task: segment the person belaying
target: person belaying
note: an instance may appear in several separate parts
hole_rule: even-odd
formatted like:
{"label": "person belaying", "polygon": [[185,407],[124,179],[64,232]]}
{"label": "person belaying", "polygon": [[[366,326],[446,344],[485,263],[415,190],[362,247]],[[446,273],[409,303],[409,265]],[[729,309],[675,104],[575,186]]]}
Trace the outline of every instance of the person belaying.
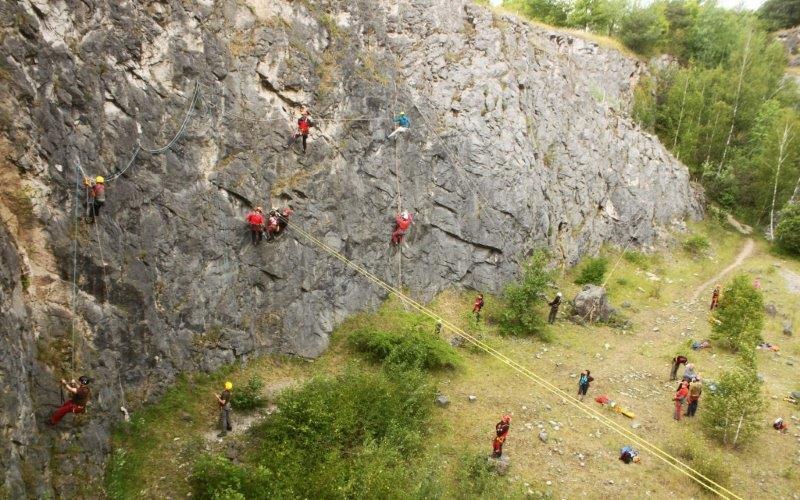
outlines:
{"label": "person belaying", "polygon": [[680,386],[673,399],[675,403],[675,408],[674,419],[680,421],[683,413],[683,405],[688,397],[689,393],[689,388],[688,390],[689,382],[683,381]]}
{"label": "person belaying", "polygon": [[687,410],[685,416],[693,417],[696,413],[700,397],[702,393],[702,383],[699,379],[689,384],[689,388],[688,403]]}
{"label": "person belaying", "polygon": [[500,458],[502,455],[502,448],[510,428],[511,416],[506,414],[502,417],[501,421],[496,424],[496,435],[493,441],[493,451],[492,458]]}
{"label": "person belaying", "polygon": [[413,221],[413,214],[411,214],[407,211],[403,211],[395,216],[395,227],[391,237],[392,244],[396,246],[402,243],[404,237]]}
{"label": "person belaying", "polygon": [[484,299],[483,294],[478,294],[474,302],[472,311],[475,316],[476,323],[480,321],[480,314],[482,309],[484,305]]}
{"label": "person belaying", "polygon": [[710,306],[710,310],[712,310],[718,307],[718,305],[720,297],[721,289],[721,285],[717,284],[713,290],[712,293],[712,297]]}
{"label": "person belaying", "polygon": [[220,409],[219,420],[221,431],[217,436],[222,437],[226,436],[228,431],[232,431],[232,427],[230,419],[231,401],[233,385],[230,381],[226,381],[224,385],[224,390],[219,394],[214,394],[217,400]]}
{"label": "person belaying", "polygon": [[66,414],[71,413],[76,414],[83,413],[91,395],[91,391],[89,387],[91,379],[85,375],[78,378],[78,383],[74,380],[68,382],[63,379],[59,382],[73,395],[67,401],[54,411],[47,423],[52,426],[57,424]]}
{"label": "person belaying", "polygon": [[248,224],[251,235],[252,244],[255,245],[259,244],[262,240],[264,228],[265,220],[262,207],[258,206],[246,216],[246,220]]}
{"label": "person belaying", "polygon": [[297,121],[297,130],[289,139],[285,148],[291,147],[298,138],[302,137],[303,152],[305,153],[307,149],[307,141],[310,129],[316,125],[312,122],[310,114],[308,110],[304,109]]}
{"label": "person belaying", "polygon": [[562,297],[562,293],[558,292],[553,300],[547,303],[550,307],[550,311],[548,319],[548,324],[553,324],[555,320],[561,303]]}
{"label": "person belaying", "polygon": [[672,366],[670,374],[670,381],[673,381],[677,379],[677,371],[680,365],[685,365],[688,361],[688,357],[681,355],[677,355],[679,356],[674,357],[672,361]]}
{"label": "person belaying", "polygon": [[105,191],[105,180],[103,176],[97,176],[93,179],[89,178],[84,178],[84,185],[88,191],[89,197],[87,208],[89,212],[89,223],[94,223],[97,216],[99,215],[100,211],[106,200]]}
{"label": "person belaying", "polygon": [[591,376],[589,370],[585,370],[581,372],[579,379],[578,395],[581,401],[583,401],[585,396],[587,393],[590,383],[594,380]]}
{"label": "person belaying", "polygon": [[390,139],[397,134],[406,132],[410,127],[410,121],[408,117],[405,113],[406,112],[402,112],[397,116],[393,120],[397,125],[395,129],[386,139]]}

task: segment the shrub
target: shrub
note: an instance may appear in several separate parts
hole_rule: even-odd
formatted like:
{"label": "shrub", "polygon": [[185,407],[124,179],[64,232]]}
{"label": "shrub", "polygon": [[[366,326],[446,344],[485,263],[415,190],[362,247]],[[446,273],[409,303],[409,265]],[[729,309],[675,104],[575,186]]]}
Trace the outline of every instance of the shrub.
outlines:
{"label": "shrub", "polygon": [[704,431],[709,435],[724,444],[729,444],[733,446],[746,442],[752,439],[760,427],[761,414],[763,413],[764,403],[760,393],[760,385],[755,370],[750,367],[740,367],[733,371],[724,373],[717,384],[716,391],[712,393],[706,390],[701,401],[701,412]]}
{"label": "shrub", "polygon": [[724,454],[714,450],[706,441],[694,435],[687,432],[682,435],[680,439],[675,440],[668,445],[671,453],[711,480],[726,488],[730,483],[730,479],[732,474],[730,465]]}
{"label": "shrub", "polygon": [[780,249],[790,254],[796,255],[800,255],[800,203],[787,205],[781,213],[779,222],[775,231],[775,239],[777,244]]}
{"label": "shrub", "polygon": [[537,251],[523,267],[523,275],[520,281],[508,285],[504,292],[506,305],[498,316],[500,334],[518,336],[535,335],[544,340],[548,340],[548,336],[544,327],[545,323],[543,314],[534,306],[542,300],[542,296],[551,279],[551,272],[545,270],[547,255],[542,251]]}
{"label": "shrub", "polygon": [[754,350],[759,340],[764,321],[764,307],[762,294],[754,288],[748,276],[741,274],[733,279],[723,291],[715,315],[716,320],[712,326],[711,338],[723,346],[746,355]]}
{"label": "shrub", "polygon": [[589,284],[600,285],[602,284],[608,267],[608,261],[604,257],[588,258],[582,268],[578,276],[575,280],[575,283],[581,285]]}
{"label": "shrub", "polygon": [[694,256],[700,256],[704,255],[709,250],[710,246],[708,239],[704,236],[700,235],[693,235],[685,240],[682,245],[684,250],[688,253]]}
{"label": "shrub", "polygon": [[454,349],[446,342],[431,332],[415,327],[405,329],[399,332],[390,332],[368,328],[362,328],[355,331],[348,337],[348,344],[355,350],[363,354],[369,359],[375,362],[383,362],[390,366],[394,366],[409,369],[435,370],[445,368],[453,369],[460,364],[460,359]]}
{"label": "shrub", "polygon": [[648,256],[642,252],[636,251],[625,251],[623,254],[623,258],[627,261],[645,270],[649,268],[650,262]]}
{"label": "shrub", "polygon": [[261,393],[264,383],[260,378],[254,376],[248,380],[246,385],[234,389],[232,395],[231,404],[234,409],[241,410],[252,410],[263,406],[266,402]]}

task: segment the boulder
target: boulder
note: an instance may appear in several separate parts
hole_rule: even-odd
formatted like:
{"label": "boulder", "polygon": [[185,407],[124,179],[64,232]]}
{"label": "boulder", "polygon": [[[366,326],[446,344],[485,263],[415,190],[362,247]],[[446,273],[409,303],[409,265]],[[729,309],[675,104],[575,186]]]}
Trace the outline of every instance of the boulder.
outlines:
{"label": "boulder", "polygon": [[435,400],[435,404],[438,406],[443,408],[449,406],[450,402],[448,397],[440,394],[436,396]]}
{"label": "boulder", "polygon": [[775,317],[777,314],[777,309],[774,303],[769,303],[764,306],[764,310],[766,314],[767,314],[771,317]]}
{"label": "boulder", "polygon": [[540,431],[540,432],[538,435],[540,441],[544,443],[547,443],[549,439],[549,436],[547,432],[545,431]]}
{"label": "boulder", "polygon": [[782,331],[784,335],[791,336],[793,335],[793,326],[791,321],[789,320],[785,320],[782,325]]}
{"label": "boulder", "polygon": [[585,285],[581,291],[576,296],[573,301],[574,307],[574,315],[586,321],[608,321],[616,312],[614,308],[608,302],[606,290],[602,287],[594,285]]}
{"label": "boulder", "polygon": [[507,454],[504,454],[497,458],[493,457],[489,457],[489,463],[494,469],[494,471],[497,475],[502,476],[506,474],[510,465],[510,460]]}

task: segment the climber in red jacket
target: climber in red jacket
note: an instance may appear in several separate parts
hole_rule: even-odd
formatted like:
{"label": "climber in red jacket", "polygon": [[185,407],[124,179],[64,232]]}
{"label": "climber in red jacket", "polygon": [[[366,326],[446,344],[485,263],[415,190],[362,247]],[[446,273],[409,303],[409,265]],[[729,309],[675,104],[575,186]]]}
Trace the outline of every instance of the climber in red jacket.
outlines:
{"label": "climber in red jacket", "polygon": [[260,206],[255,208],[255,210],[249,213],[246,218],[251,234],[252,244],[256,245],[262,241],[264,226],[264,219],[263,210]]}
{"label": "climber in red jacket", "polygon": [[500,458],[502,455],[502,448],[510,428],[510,423],[511,419],[510,415],[504,415],[499,423],[496,424],[496,436],[493,441],[493,451],[492,458]]}
{"label": "climber in red jacket", "polygon": [[298,130],[290,137],[286,147],[291,147],[298,138],[302,136],[303,151],[305,154],[307,145],[307,140],[310,130],[310,128],[315,126],[311,119],[309,111],[304,109],[302,112],[301,117],[297,119]]}
{"label": "climber in red jacket", "polygon": [[73,379],[70,383],[62,379],[61,384],[72,394],[71,398],[67,401],[53,413],[47,423],[52,426],[56,425],[67,413],[71,413],[76,414],[85,412],[85,408],[91,395],[89,385],[91,381],[88,376],[81,376],[76,383]]}
{"label": "climber in red jacket", "polygon": [[405,235],[413,221],[413,214],[411,214],[407,211],[404,211],[396,216],[395,221],[395,228],[392,234],[391,241],[394,246],[398,245],[402,243],[403,237]]}

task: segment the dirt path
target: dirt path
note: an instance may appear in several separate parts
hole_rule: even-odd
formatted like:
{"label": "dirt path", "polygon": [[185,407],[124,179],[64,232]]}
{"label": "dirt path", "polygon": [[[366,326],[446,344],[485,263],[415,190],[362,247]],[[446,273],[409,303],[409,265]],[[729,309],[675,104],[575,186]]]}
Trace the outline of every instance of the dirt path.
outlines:
{"label": "dirt path", "polygon": [[702,284],[695,290],[690,301],[696,301],[700,295],[702,293],[722,278],[731,271],[742,264],[743,261],[751,255],[754,248],[754,243],[752,239],[748,239],[733,263],[732,263],[715,276]]}

